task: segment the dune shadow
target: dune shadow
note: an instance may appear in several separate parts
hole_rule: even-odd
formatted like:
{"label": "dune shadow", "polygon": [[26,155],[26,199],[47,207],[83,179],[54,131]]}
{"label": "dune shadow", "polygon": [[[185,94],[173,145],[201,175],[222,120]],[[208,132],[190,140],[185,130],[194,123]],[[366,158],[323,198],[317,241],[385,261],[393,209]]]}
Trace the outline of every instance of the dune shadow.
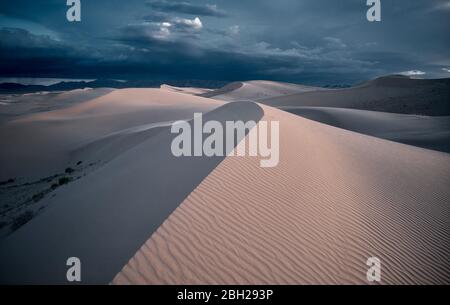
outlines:
{"label": "dune shadow", "polygon": [[[47,199],[54,201],[52,207],[47,210],[0,243],[0,282],[11,284],[70,284],[66,278],[67,269],[66,262],[69,257],[78,257],[81,261],[81,278],[83,284],[108,284],[164,221],[193,190],[224,160],[225,156],[201,157],[175,157],[171,151],[171,144],[175,134],[171,133],[170,126],[162,129],[159,133],[115,158],[105,166],[61,190],[56,197]],[[203,115],[203,121],[216,120],[224,126],[226,121],[259,121],[265,112],[255,103],[237,102],[226,104]]]}

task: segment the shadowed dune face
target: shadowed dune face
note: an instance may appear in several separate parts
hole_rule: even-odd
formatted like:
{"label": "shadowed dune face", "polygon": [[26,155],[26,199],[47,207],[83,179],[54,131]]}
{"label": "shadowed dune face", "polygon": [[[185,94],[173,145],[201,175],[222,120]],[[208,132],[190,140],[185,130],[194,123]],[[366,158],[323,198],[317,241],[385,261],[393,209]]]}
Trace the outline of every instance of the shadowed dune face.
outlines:
{"label": "shadowed dune face", "polygon": [[201,96],[207,98],[220,96],[234,91],[239,89],[239,88],[243,87],[244,83],[240,82],[233,82],[229,84],[228,84],[221,88],[213,90],[213,91],[202,94]]}
{"label": "shadowed dune face", "polygon": [[[240,83],[233,83],[220,89],[207,93],[212,98],[226,101],[253,100],[311,119],[337,127],[398,142],[439,151],[450,152],[450,103],[450,79],[423,80],[399,75],[392,75],[378,78],[355,87],[342,89],[328,89],[266,81],[252,81]],[[432,117],[418,116],[424,114],[443,117]]]}
{"label": "shadowed dune face", "polygon": [[323,107],[304,107],[286,106],[279,109],[310,119],[333,126],[361,133],[402,143],[445,152],[450,152],[450,116],[444,116],[436,117],[398,114],[350,109]]}
{"label": "shadowed dune face", "polygon": [[186,199],[167,219],[141,248],[114,279],[115,284],[332,284],[366,283],[366,259],[374,255],[382,261],[382,284],[427,283],[450,283],[450,270],[448,260],[450,253],[449,207],[450,159],[449,155],[395,143],[346,131],[311,121],[264,106],[264,120],[280,120],[280,162],[278,167],[264,169],[259,167],[257,158],[226,158]]}
{"label": "shadowed dune face", "polygon": [[286,106],[299,106],[330,107],[349,108],[407,114],[416,114],[437,116],[450,115],[450,79],[432,80],[420,80],[391,76],[374,80],[360,86],[344,89],[322,90],[315,91],[264,99],[258,102],[275,107]]}
{"label": "shadowed dune face", "polygon": [[[155,135],[121,154],[88,176],[72,183],[58,193],[56,197],[46,199],[52,207],[25,225],[2,242],[0,246],[0,283],[67,283],[65,275],[66,269],[65,260],[69,257],[76,255],[83,263],[83,283],[103,284],[110,282],[128,260],[167,217],[212,170],[222,161],[225,157],[175,157],[171,151],[171,143],[175,135],[171,133],[170,127],[165,127]],[[225,121],[234,121],[238,120],[258,122],[263,115],[262,109],[256,103],[231,103],[222,106],[204,115],[204,120],[216,120],[225,126]]]}
{"label": "shadowed dune face", "polygon": [[253,81],[230,84],[220,89],[209,92],[201,96],[227,101],[238,101],[249,100],[275,107],[292,106],[328,107],[345,108],[408,114],[416,114],[438,116],[450,115],[450,79],[438,79],[432,80],[414,79],[404,76],[393,75],[379,78],[354,87],[341,89],[329,89],[266,81]]}

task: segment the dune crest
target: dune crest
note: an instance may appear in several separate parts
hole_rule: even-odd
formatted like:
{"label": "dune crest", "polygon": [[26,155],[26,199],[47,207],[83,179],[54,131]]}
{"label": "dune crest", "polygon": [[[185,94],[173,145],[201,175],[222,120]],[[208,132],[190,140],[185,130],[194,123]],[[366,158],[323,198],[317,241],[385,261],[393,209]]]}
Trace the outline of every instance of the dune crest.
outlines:
{"label": "dune crest", "polygon": [[218,100],[231,101],[252,101],[282,96],[319,90],[326,90],[326,89],[301,85],[288,83],[268,81],[258,80],[253,81],[235,82],[229,84],[224,87],[201,95],[201,96],[213,98]]}
{"label": "dune crest", "polygon": [[212,89],[203,88],[191,87],[178,87],[165,84],[164,84],[159,87],[163,90],[167,90],[168,91],[182,93],[190,95],[198,95],[202,96],[202,95],[210,92],[214,90]]}
{"label": "dune crest", "polygon": [[[77,255],[83,263],[83,284],[108,284],[129,259],[168,216],[225,157],[220,156],[206,157],[175,157],[171,151],[171,143],[175,136],[171,133],[170,126],[165,126],[156,134],[120,154],[114,159],[82,179],[73,182],[57,191],[55,196],[44,199],[49,208],[2,241],[0,245],[0,283],[57,284],[67,284],[65,259]],[[263,114],[262,110],[256,103],[228,103],[205,114],[205,120],[215,120],[223,124],[230,120],[259,121]]]}
{"label": "dune crest", "polygon": [[264,107],[265,114],[262,120],[280,120],[280,163],[278,167],[265,169],[259,167],[257,158],[226,158],[186,199],[166,220],[113,280],[114,284],[341,284],[366,283],[366,258],[376,256],[382,260],[382,284],[435,283],[450,283],[450,271],[448,261],[450,254],[449,204],[450,155],[391,142],[347,131],[318,123],[268,107]]}

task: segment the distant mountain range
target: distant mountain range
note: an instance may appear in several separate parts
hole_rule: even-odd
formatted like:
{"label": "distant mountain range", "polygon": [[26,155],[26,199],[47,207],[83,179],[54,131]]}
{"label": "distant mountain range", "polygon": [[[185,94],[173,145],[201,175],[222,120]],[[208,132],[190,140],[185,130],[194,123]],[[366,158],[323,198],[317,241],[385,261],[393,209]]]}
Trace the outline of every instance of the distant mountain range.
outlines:
{"label": "distant mountain range", "polygon": [[106,79],[99,79],[92,81],[77,81],[69,82],[65,81],[46,86],[44,85],[25,85],[17,83],[0,83],[0,93],[29,93],[43,91],[63,91],[87,88],[158,88],[163,84],[167,84],[172,86],[185,87],[198,87],[215,89],[223,86],[229,82],[223,81],[191,80],[168,80],[164,81],[156,80],[134,80],[122,81]]}

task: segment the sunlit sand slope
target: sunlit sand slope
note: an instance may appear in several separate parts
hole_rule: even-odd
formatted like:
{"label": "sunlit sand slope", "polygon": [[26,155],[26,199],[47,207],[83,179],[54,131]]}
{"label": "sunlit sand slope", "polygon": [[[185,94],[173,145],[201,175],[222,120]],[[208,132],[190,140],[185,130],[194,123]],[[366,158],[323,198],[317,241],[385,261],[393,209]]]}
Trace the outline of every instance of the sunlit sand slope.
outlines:
{"label": "sunlit sand slope", "polygon": [[119,284],[298,284],[366,283],[366,260],[375,255],[382,263],[382,284],[433,283],[450,283],[450,166],[450,155],[384,140],[332,127],[264,106],[265,114],[262,120],[280,120],[280,164],[273,168],[261,168],[257,157],[228,157],[196,188],[147,241],[115,278],[112,283]]}

